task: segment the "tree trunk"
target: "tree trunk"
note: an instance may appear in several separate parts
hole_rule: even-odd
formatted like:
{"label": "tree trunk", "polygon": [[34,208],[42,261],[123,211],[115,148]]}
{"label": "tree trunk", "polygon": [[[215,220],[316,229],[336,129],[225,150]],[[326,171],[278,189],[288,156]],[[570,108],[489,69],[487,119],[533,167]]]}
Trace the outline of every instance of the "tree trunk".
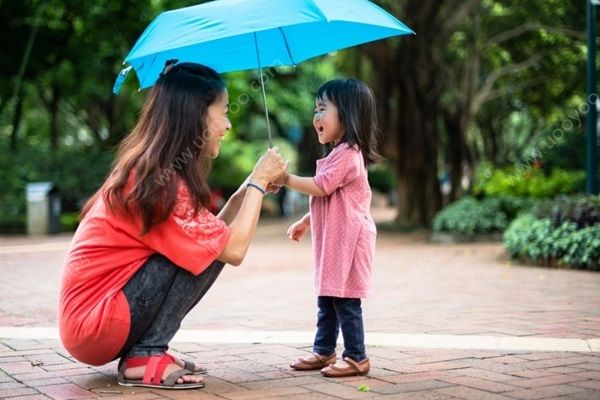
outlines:
{"label": "tree trunk", "polygon": [[18,94],[15,107],[15,111],[13,115],[11,138],[10,148],[13,153],[17,151],[18,136],[18,132],[22,118],[23,104],[23,96]]}
{"label": "tree trunk", "polygon": [[50,141],[50,147],[54,150],[58,149],[59,139],[60,134],[59,129],[60,129],[59,118],[60,88],[56,85],[52,87],[50,103],[49,104],[49,109],[51,118]]}
{"label": "tree trunk", "polygon": [[397,175],[398,211],[396,221],[402,225],[413,226],[427,225],[441,206],[441,197],[437,175],[437,130],[438,112],[436,96],[423,88],[419,83],[419,74],[427,68],[428,60],[421,54],[414,54],[420,52],[417,45],[410,45],[406,46],[415,48],[408,52],[417,57],[401,57],[405,59],[411,59],[412,63],[405,63],[399,70],[397,84],[399,88],[397,121],[394,128],[395,136],[395,144],[397,156],[395,163]]}
{"label": "tree trunk", "polygon": [[[396,49],[386,49],[387,57],[372,60],[377,73],[389,72],[380,78],[377,90],[390,96],[386,101],[383,116],[386,120],[381,125],[387,129],[383,147],[390,149],[384,153],[394,161],[397,177],[398,210],[396,220],[400,224],[408,226],[421,226],[428,225],[435,214],[441,207],[442,202],[437,173],[437,150],[440,94],[442,87],[438,82],[440,63],[431,44],[438,42],[436,26],[443,1],[432,1],[423,3],[416,0],[410,0],[405,3],[403,15],[408,25],[416,31],[418,35],[399,38]],[[386,70],[383,65],[392,66]],[[380,52],[379,57],[385,57]]]}

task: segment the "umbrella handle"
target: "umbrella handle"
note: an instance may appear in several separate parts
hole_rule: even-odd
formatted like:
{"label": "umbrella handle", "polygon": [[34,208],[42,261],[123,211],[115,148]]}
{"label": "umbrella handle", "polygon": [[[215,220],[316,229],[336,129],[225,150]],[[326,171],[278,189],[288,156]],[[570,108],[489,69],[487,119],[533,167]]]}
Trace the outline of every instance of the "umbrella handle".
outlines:
{"label": "umbrella handle", "polygon": [[263,77],[262,68],[260,60],[259,49],[257,37],[256,33],[254,31],[254,38],[258,64],[260,77],[261,86],[264,106],[265,110],[265,116],[267,125],[268,133],[268,138],[269,148],[272,148],[272,138],[270,125],[268,109],[266,96]]}

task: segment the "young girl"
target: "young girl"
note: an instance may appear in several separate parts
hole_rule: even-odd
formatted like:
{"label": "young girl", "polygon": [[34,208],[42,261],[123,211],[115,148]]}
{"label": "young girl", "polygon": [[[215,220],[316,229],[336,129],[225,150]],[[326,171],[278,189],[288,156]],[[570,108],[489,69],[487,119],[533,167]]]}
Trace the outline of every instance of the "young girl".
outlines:
{"label": "young girl", "polygon": [[64,347],[79,361],[93,365],[101,365],[120,357],[118,383],[127,386],[146,386],[174,389],[203,387],[203,367],[167,354],[168,344],[178,330],[185,315],[196,305],[218,277],[225,263],[239,265],[244,258],[258,221],[265,185],[283,175],[286,166],[276,149],[269,150],[257,163],[251,176],[227,202],[217,217],[208,211],[211,193],[207,181],[211,159],[218,157],[221,139],[231,127],[228,117],[228,95],[220,76],[212,69],[198,64],[182,63],[168,66],[149,93],[136,126],[120,145],[115,163],[106,181],[82,210],[82,219],[67,255],[61,281],[59,305],[59,330]]}
{"label": "young girl", "polygon": [[[317,161],[316,175],[312,177],[300,177],[288,174],[284,185],[311,196],[310,212],[290,227],[287,233],[291,239],[298,242],[311,227],[315,262],[315,283],[318,294],[318,315],[317,330],[311,357],[298,359],[290,366],[297,370],[308,370],[321,369],[322,374],[328,377],[341,377],[367,374],[371,366],[365,352],[361,299],[368,296],[376,233],[375,225],[369,212],[371,197],[366,167],[378,161],[380,157],[376,150],[376,137],[377,131],[375,101],[371,91],[363,82],[353,79],[328,81],[318,90],[313,123],[320,143],[326,146],[326,157]],[[335,349],[340,326],[343,336],[345,349],[342,361],[336,363]]]}

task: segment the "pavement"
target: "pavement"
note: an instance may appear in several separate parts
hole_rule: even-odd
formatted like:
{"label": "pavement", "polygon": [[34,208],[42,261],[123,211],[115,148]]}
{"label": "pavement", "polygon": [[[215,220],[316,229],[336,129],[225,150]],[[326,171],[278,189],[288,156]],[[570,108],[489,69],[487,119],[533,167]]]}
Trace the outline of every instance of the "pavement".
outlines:
{"label": "pavement", "polygon": [[[0,237],[0,399],[205,399],[209,400],[284,399],[408,399],[412,400],[481,399],[600,399],[600,274],[586,271],[541,268],[519,265],[506,258],[501,243],[431,244],[423,232],[408,234],[379,233],[374,264],[373,297],[363,301],[367,347],[372,367],[368,376],[339,379],[323,378],[319,372],[295,372],[288,366],[297,356],[310,354],[316,314],[309,238],[300,243],[288,241],[284,232],[292,219],[262,221],[245,262],[240,267],[228,267],[205,298],[187,317],[171,348],[177,355],[204,363],[209,369],[205,389],[173,391],[142,388],[127,388],[116,385],[116,363],[94,368],[77,362],[61,347],[56,328],[56,306],[61,264],[71,237],[67,234],[43,237]],[[373,211],[379,222],[391,218],[394,210],[378,209]],[[344,350],[340,342],[338,356]]]}

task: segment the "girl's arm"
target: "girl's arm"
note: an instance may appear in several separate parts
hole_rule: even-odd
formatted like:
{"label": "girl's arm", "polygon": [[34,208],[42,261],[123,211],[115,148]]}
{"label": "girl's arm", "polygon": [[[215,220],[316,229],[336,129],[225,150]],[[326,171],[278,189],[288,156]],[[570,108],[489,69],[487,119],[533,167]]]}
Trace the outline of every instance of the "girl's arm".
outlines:
{"label": "girl's arm", "polygon": [[326,196],[326,193],[317,185],[312,177],[300,177],[292,174],[288,174],[286,180],[284,184],[289,187],[297,191],[308,195],[315,196],[319,197]]}

